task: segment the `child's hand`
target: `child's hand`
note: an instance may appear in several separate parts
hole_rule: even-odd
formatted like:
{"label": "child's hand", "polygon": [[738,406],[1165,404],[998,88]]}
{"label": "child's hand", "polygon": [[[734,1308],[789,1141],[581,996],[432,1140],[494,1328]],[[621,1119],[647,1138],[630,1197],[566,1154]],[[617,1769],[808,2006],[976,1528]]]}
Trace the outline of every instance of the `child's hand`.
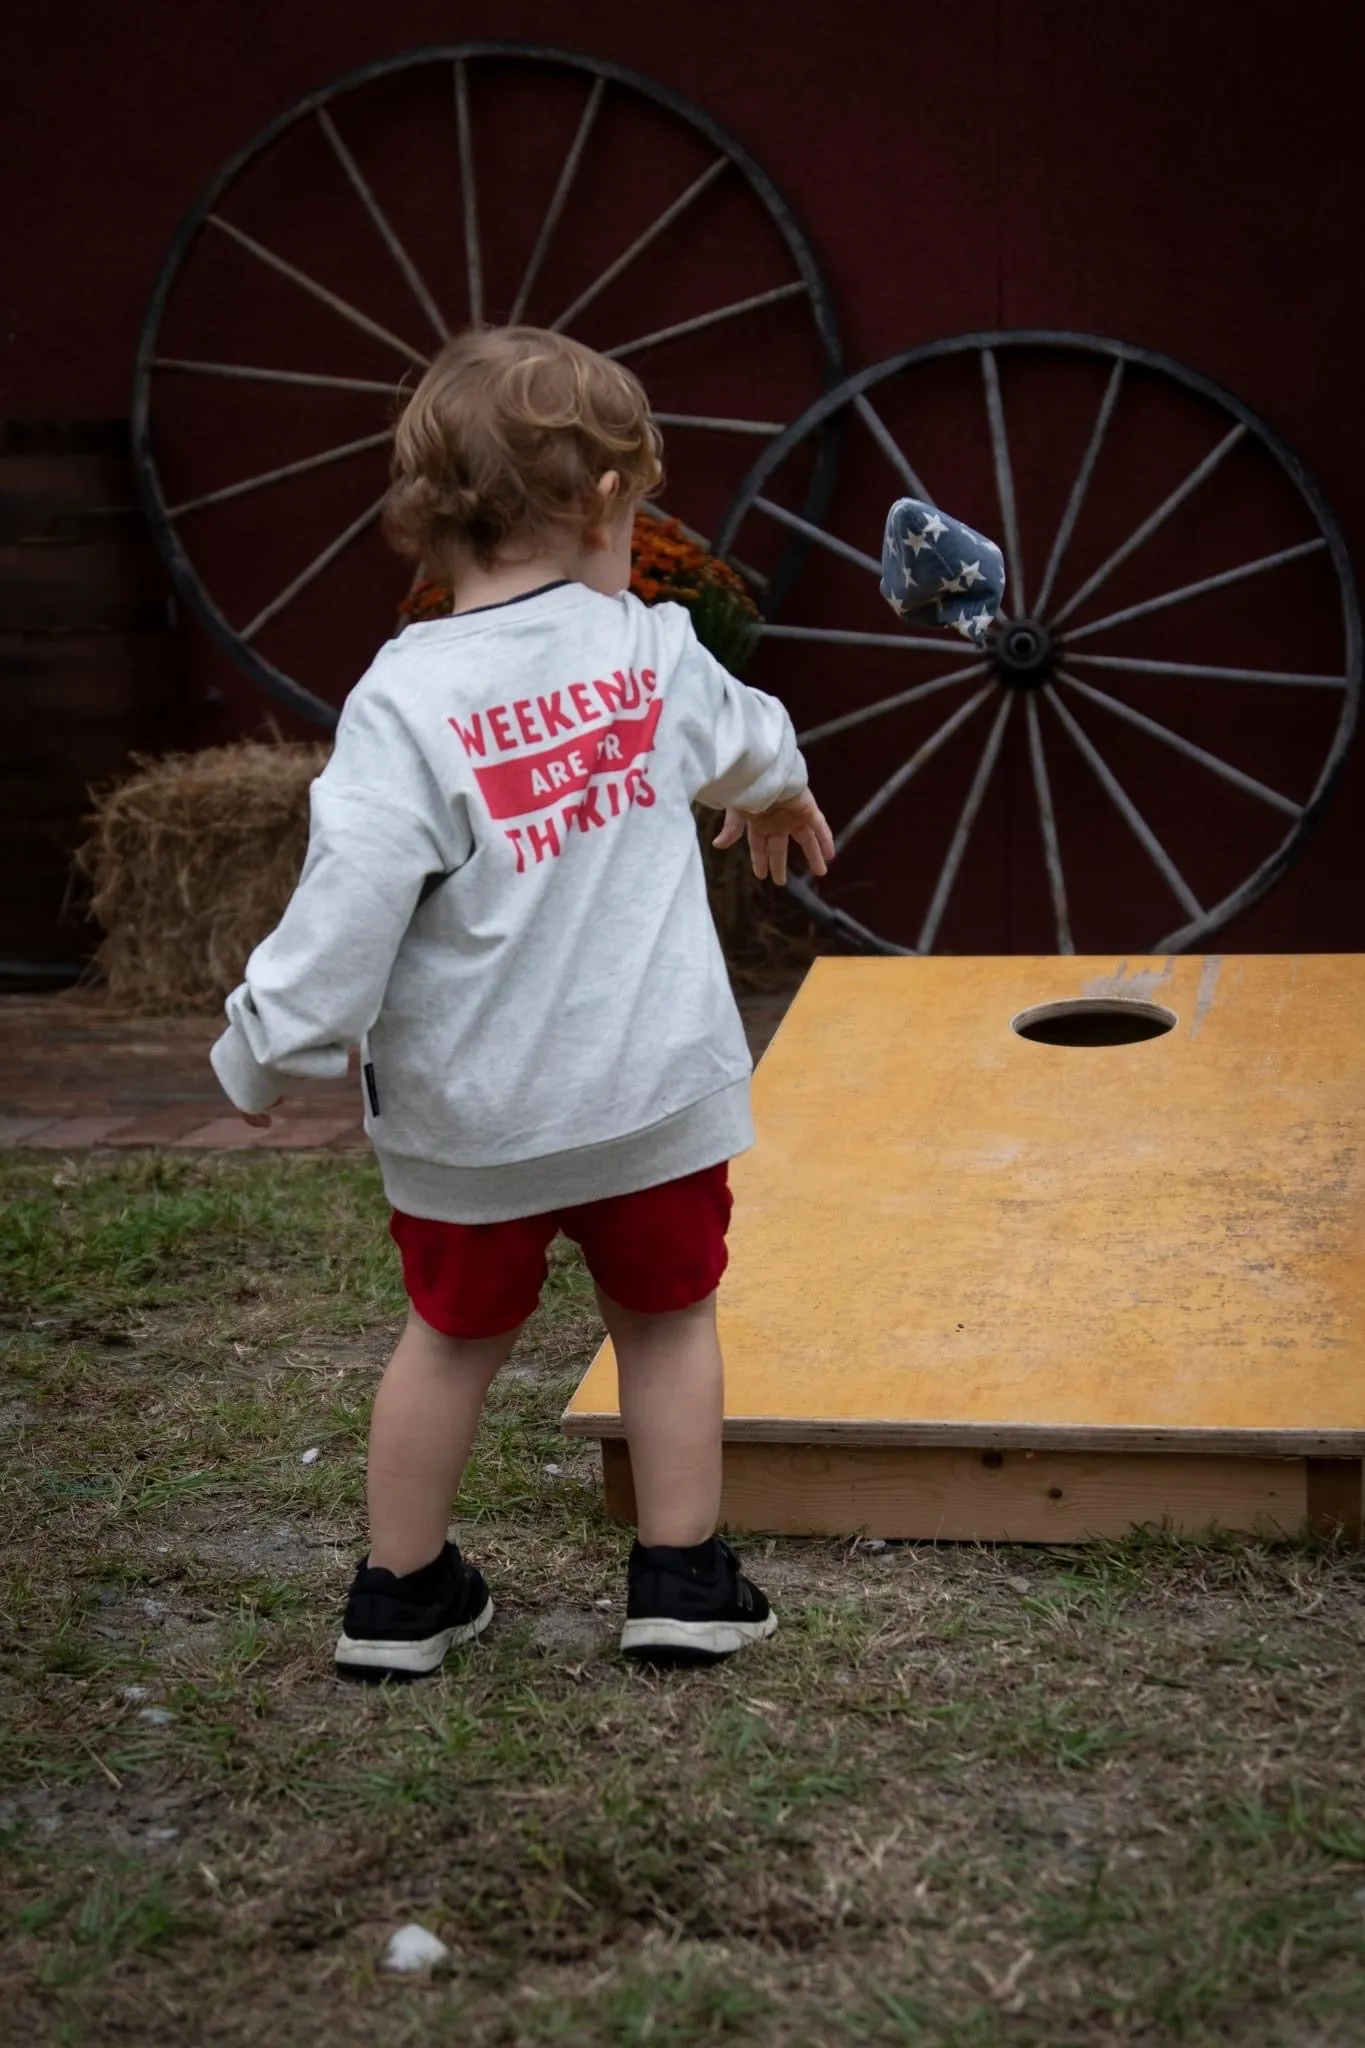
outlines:
{"label": "child's hand", "polygon": [[812,876],[824,877],[835,852],[833,834],[809,790],[762,813],[748,813],[732,809],[726,812],[723,827],[713,844],[721,850],[734,846],[747,832],[753,871],[760,880],[770,877],[778,886],[785,885],[788,875],[788,845],[793,839],[804,854]]}
{"label": "child's hand", "polygon": [[[243,1122],[252,1128],[261,1129],[271,1128],[272,1123],[272,1117],[270,1113],[254,1113],[240,1112]],[[284,1097],[280,1097],[271,1105],[272,1109],[279,1107]]]}

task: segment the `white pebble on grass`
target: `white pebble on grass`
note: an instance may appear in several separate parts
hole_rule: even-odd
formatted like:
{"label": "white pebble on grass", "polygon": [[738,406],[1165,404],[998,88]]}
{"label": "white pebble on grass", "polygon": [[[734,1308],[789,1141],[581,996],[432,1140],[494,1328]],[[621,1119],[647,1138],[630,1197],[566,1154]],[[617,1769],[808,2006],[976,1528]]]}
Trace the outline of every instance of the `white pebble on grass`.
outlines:
{"label": "white pebble on grass", "polygon": [[598,1610],[607,1610],[611,1608],[613,1603],[610,1597],[605,1596],[596,1600],[595,1604]]}
{"label": "white pebble on grass", "polygon": [[545,1474],[552,1477],[557,1477],[561,1474],[562,1468],[558,1463],[547,1463],[542,1467]]}
{"label": "white pebble on grass", "polygon": [[395,1931],[388,1942],[383,1960],[385,1970],[402,1973],[417,1973],[431,1970],[450,1954],[446,1944],[418,1923],[410,1923]]}
{"label": "white pebble on grass", "polygon": [[311,1447],[303,1452],[300,1462],[306,1466],[310,1466],[318,1461],[321,1455],[319,1447]]}
{"label": "white pebble on grass", "polygon": [[151,1687],[139,1684],[128,1684],[121,1689],[121,1698],[128,1703],[136,1703],[148,1700],[151,1696]]}
{"label": "white pebble on grass", "polygon": [[166,1726],[174,1722],[177,1717],[173,1711],[163,1706],[149,1706],[141,1709],[138,1716],[140,1720],[159,1727]]}

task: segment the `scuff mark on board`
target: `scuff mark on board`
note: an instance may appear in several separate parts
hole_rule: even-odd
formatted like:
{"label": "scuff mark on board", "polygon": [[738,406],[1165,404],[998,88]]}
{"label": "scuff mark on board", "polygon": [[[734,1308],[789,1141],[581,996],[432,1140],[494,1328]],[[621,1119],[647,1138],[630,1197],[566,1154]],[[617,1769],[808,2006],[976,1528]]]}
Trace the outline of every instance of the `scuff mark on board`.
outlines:
{"label": "scuff mark on board", "polygon": [[1196,1039],[1211,1009],[1223,964],[1223,956],[1210,955],[1205,960],[1201,974],[1190,1033],[1191,1042]]}
{"label": "scuff mark on board", "polygon": [[1114,975],[1097,977],[1086,983],[1083,993],[1089,999],[1122,999],[1150,1001],[1170,982],[1174,971],[1174,958],[1169,956],[1161,970],[1143,969],[1129,975],[1129,962],[1120,960]]}

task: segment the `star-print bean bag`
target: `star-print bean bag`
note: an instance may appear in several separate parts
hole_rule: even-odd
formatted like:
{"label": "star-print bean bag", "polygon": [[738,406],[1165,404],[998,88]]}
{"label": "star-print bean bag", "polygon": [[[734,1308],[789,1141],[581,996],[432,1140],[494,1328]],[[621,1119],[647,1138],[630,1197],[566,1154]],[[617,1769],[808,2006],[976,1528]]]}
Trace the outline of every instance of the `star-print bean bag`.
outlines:
{"label": "star-print bean bag", "polygon": [[888,515],[883,542],[881,592],[898,617],[932,608],[937,624],[953,628],[980,647],[999,613],[1006,585],[1002,551],[992,541],[922,500],[898,499]]}

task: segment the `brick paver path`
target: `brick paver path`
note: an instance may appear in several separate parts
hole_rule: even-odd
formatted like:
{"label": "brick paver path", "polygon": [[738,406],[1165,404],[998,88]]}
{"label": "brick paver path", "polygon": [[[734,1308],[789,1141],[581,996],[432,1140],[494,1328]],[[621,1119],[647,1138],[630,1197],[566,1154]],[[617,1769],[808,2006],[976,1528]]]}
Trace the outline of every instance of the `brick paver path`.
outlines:
{"label": "brick paver path", "polygon": [[[53,997],[0,996],[0,1149],[20,1147],[60,1152],[102,1147],[161,1147],[218,1150],[339,1150],[366,1145],[354,1058],[351,1075],[336,1081],[295,1083],[267,1131],[252,1130],[230,1111],[208,1063],[208,1049],[221,1027],[217,1018],[134,1020],[111,1013],[97,995],[74,991]],[[766,1049],[794,994],[794,986],[774,994],[740,999],[754,1057]]]}

